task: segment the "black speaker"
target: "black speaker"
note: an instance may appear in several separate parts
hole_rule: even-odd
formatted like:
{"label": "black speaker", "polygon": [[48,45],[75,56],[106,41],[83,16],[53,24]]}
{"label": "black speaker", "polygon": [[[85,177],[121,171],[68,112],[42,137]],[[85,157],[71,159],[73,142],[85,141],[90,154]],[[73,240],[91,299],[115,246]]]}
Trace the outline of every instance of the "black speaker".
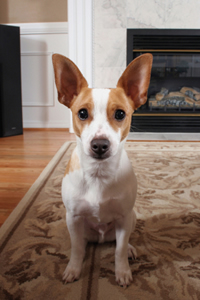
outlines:
{"label": "black speaker", "polygon": [[20,52],[20,28],[15,26],[4,25],[0,25],[0,137],[23,134],[22,115],[21,87],[21,75]]}

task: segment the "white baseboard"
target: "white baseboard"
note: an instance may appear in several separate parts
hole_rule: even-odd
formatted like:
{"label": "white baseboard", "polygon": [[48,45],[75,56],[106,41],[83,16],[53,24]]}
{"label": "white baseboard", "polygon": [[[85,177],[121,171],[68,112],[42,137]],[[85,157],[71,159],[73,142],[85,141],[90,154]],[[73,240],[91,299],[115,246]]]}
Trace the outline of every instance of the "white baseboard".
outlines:
{"label": "white baseboard", "polygon": [[128,136],[128,139],[131,140],[162,140],[181,141],[200,141],[200,133],[155,133],[149,132],[151,133],[145,132],[142,133],[138,132],[130,132]]}
{"label": "white baseboard", "polygon": [[24,121],[23,124],[23,128],[69,128],[68,124],[63,122],[40,122],[36,121],[38,122],[31,121],[30,122],[28,121]]}

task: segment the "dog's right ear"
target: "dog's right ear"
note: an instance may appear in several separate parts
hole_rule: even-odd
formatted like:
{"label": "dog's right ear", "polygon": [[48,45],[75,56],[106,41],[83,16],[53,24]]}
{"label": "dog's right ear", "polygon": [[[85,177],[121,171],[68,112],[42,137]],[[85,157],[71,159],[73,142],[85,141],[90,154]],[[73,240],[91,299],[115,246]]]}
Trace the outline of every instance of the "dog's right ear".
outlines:
{"label": "dog's right ear", "polygon": [[72,99],[79,94],[82,88],[87,87],[88,87],[88,84],[86,80],[76,65],[69,59],[64,56],[58,54],[54,54],[52,57],[53,64],[55,77],[55,81],[58,93],[58,101],[70,108]]}
{"label": "dog's right ear", "polygon": [[117,87],[123,88],[125,93],[132,101],[133,109],[135,110],[145,103],[147,101],[147,97],[148,89],[150,81],[153,58],[152,54],[148,53],[146,53],[134,59],[127,67],[120,78],[117,84]]}

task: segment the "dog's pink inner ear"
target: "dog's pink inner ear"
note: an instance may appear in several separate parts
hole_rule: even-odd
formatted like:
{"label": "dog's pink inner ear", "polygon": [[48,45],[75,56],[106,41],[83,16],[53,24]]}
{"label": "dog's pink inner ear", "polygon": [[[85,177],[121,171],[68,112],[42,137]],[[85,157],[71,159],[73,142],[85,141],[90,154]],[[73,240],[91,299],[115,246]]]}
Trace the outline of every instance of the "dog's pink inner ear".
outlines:
{"label": "dog's pink inner ear", "polygon": [[55,76],[55,80],[58,93],[58,100],[63,104],[69,107],[71,106],[71,102],[73,98],[79,94],[82,88],[87,87],[88,87],[88,84],[86,80],[78,68],[72,61],[67,58],[63,56],[58,54],[54,54],[52,58],[53,62]]}
{"label": "dog's pink inner ear", "polygon": [[125,70],[121,77],[120,78],[117,84],[117,87],[123,88],[127,96],[131,98],[133,102],[133,109],[137,109],[138,108],[146,102],[147,98],[147,94],[150,81],[151,71],[152,64],[153,58],[151,54],[143,54],[131,62]]}

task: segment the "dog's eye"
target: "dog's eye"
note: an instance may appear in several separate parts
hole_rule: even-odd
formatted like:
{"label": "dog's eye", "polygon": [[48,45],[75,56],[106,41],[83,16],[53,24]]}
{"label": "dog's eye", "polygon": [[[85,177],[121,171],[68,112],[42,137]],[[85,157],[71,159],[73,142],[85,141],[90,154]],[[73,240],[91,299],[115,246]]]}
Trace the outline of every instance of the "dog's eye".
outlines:
{"label": "dog's eye", "polygon": [[116,110],[115,114],[115,118],[117,121],[121,121],[125,118],[126,114],[123,110],[117,109],[119,110]]}
{"label": "dog's eye", "polygon": [[86,120],[88,117],[88,113],[87,109],[81,109],[80,111],[79,109],[78,116],[80,120]]}

